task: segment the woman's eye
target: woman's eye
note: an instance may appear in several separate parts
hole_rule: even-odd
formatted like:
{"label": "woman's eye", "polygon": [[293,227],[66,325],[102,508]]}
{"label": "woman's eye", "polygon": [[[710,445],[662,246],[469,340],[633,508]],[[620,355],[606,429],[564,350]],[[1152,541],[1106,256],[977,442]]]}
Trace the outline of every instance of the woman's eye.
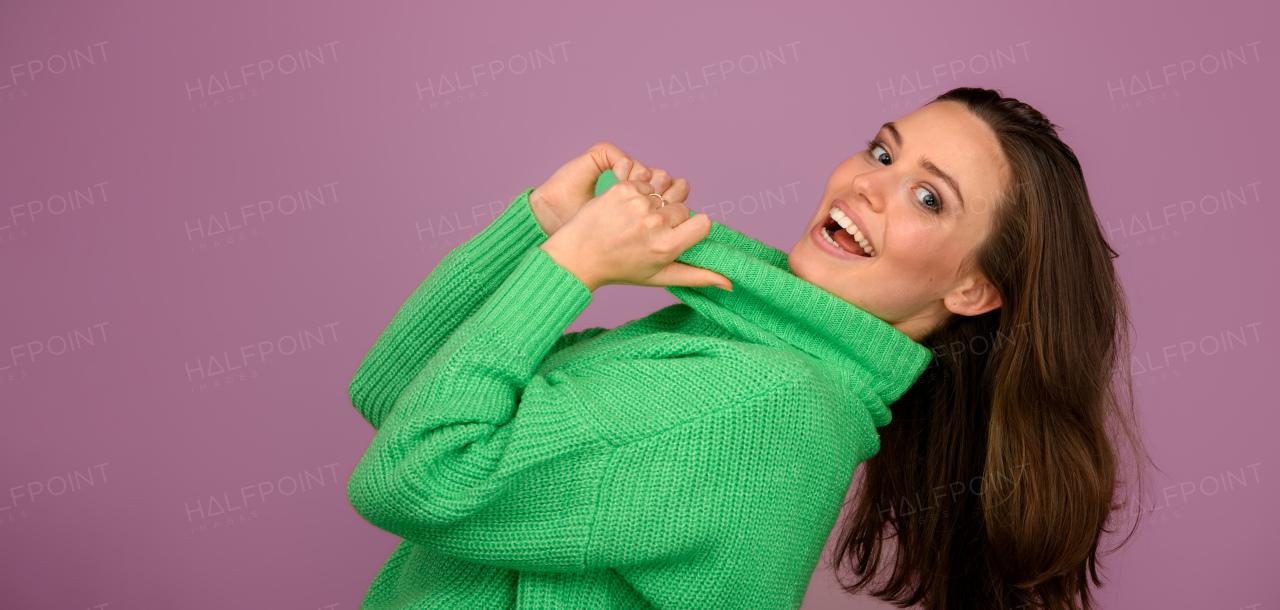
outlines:
{"label": "woman's eye", "polygon": [[923,193],[924,197],[917,196],[917,200],[926,207],[932,210],[936,210],[940,203],[937,198],[936,195],[927,189],[921,188],[917,193]]}
{"label": "woman's eye", "polygon": [[[887,165],[891,163],[891,159],[887,151],[881,143],[877,140],[871,140],[867,142],[868,149],[868,153],[874,161]],[[926,188],[921,188],[920,191],[924,193],[923,197],[917,196],[917,201],[927,209],[934,212],[940,211],[942,207],[942,203],[938,195]]]}
{"label": "woman's eye", "polygon": [[[884,164],[889,164],[891,160],[888,157],[888,153],[882,146],[873,144],[870,152],[873,159]],[[878,153],[877,151],[883,151]]]}

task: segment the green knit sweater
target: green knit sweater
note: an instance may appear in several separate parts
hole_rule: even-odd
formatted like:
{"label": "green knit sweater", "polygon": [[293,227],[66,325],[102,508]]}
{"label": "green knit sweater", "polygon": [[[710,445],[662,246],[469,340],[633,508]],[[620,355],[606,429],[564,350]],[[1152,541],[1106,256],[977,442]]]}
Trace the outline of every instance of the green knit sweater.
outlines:
{"label": "green knit sweater", "polygon": [[585,285],[538,247],[547,239],[528,207],[529,187],[483,231],[447,254],[400,308],[362,361],[349,388],[352,404],[377,432],[348,482],[349,502],[369,523],[403,538],[372,581],[360,608],[505,609],[789,609],[798,608],[849,489],[856,465],[879,451],[878,428],[890,422],[889,407],[926,368],[932,353],[887,323],[790,273],[785,253],[720,224],[677,260],[722,273],[735,289],[667,287],[681,302],[617,327],[564,332],[594,297]]}

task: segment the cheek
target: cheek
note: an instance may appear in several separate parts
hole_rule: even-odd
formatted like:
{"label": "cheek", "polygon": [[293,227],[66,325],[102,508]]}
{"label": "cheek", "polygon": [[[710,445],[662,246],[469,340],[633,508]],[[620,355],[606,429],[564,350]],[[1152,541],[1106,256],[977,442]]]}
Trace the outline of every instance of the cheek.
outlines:
{"label": "cheek", "polygon": [[891,235],[893,246],[891,272],[904,291],[910,293],[931,293],[940,286],[952,279],[961,254],[955,244],[951,243],[942,235],[926,226],[902,227]]}

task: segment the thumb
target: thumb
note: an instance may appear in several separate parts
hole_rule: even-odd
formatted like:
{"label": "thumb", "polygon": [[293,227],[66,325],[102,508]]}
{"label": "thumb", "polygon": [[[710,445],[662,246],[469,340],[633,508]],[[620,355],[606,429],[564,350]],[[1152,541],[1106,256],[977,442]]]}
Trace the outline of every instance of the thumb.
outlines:
{"label": "thumb", "polygon": [[628,154],[610,141],[600,141],[591,147],[587,155],[594,163],[596,175],[612,169],[618,181],[627,180],[634,161]]}
{"label": "thumb", "polygon": [[712,228],[713,222],[706,213],[698,213],[689,217],[679,224],[672,228],[672,233],[677,239],[681,253],[708,236]]}
{"label": "thumb", "polygon": [[709,287],[713,286],[732,291],[732,283],[729,279],[722,275],[704,268],[698,267],[677,261],[673,261],[661,269],[648,280],[657,286]]}
{"label": "thumb", "polygon": [[[696,287],[717,286],[732,292],[732,283],[722,275],[709,270],[674,261],[661,271],[673,270],[681,279],[677,285]],[[672,232],[677,238],[681,252],[685,251],[708,236],[712,228],[713,222],[707,214],[699,213],[691,216],[683,222],[672,228]]]}

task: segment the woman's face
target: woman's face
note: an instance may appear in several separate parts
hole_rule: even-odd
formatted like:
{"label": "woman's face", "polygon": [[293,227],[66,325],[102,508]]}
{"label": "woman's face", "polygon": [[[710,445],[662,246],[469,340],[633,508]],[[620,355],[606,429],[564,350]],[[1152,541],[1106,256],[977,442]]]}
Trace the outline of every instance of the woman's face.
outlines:
{"label": "woman's face", "polygon": [[[877,143],[840,163],[831,174],[820,205],[802,237],[789,254],[789,265],[795,274],[887,322],[918,341],[951,314],[977,315],[1000,307],[1000,298],[991,284],[976,271],[960,277],[960,264],[985,238],[1006,183],[1007,170],[993,131],[960,103],[947,101],[929,104],[881,128],[872,138]],[[833,206],[845,212],[842,220],[850,230],[857,228],[874,252],[871,256],[851,254],[828,243],[822,232]],[[836,239],[865,254],[852,240]],[[951,177],[950,182],[931,167]]]}

